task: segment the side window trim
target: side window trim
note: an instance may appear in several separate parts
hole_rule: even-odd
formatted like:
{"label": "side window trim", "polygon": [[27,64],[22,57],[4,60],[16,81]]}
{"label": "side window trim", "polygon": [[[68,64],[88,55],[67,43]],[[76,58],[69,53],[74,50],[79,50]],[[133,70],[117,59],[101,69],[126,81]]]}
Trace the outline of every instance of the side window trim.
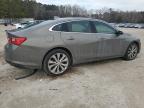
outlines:
{"label": "side window trim", "polygon": [[[57,26],[61,24],[60,22],[59,24],[55,24],[50,27],[49,30],[50,31],[54,31],[56,30],[52,30]],[[57,31],[55,32],[60,32],[58,31]]]}

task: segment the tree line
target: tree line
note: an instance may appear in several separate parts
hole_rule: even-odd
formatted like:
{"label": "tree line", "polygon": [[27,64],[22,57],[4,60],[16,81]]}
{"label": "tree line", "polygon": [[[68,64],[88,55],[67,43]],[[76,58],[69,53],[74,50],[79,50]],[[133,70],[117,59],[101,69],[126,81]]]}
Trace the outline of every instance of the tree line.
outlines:
{"label": "tree line", "polygon": [[72,6],[70,5],[63,5],[59,6],[53,5],[49,5],[38,3],[34,0],[0,0],[0,18],[33,18],[39,20],[45,20],[52,19],[55,17],[53,16],[66,17],[90,17],[104,20],[110,22],[114,22],[119,23],[123,22],[132,23],[144,23],[144,11],[124,11],[106,8],[99,9],[95,10],[87,10],[77,5]]}

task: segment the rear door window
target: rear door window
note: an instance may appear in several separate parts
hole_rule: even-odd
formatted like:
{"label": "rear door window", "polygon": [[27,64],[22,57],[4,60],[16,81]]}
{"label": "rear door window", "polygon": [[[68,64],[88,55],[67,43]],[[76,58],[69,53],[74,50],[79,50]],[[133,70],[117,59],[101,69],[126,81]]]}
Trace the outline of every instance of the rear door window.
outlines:
{"label": "rear door window", "polygon": [[67,24],[69,33],[70,32],[79,32],[90,33],[91,31],[91,29],[89,21],[71,21],[73,22],[68,22]]}
{"label": "rear door window", "polygon": [[52,28],[53,31],[63,31],[67,32],[68,31],[67,24],[66,23],[62,23],[62,24],[57,25]]}
{"label": "rear door window", "polygon": [[54,26],[52,30],[55,31],[61,31],[62,25],[63,24],[58,24],[60,25],[56,25],[55,28]]}

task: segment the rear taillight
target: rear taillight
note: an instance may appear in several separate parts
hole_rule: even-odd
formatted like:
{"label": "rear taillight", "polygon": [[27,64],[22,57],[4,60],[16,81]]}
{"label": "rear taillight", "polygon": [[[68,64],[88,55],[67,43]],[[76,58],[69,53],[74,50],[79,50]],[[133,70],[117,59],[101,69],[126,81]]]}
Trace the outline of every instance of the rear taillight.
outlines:
{"label": "rear taillight", "polygon": [[9,43],[12,44],[19,46],[20,45],[28,39],[25,37],[9,37],[8,40]]}

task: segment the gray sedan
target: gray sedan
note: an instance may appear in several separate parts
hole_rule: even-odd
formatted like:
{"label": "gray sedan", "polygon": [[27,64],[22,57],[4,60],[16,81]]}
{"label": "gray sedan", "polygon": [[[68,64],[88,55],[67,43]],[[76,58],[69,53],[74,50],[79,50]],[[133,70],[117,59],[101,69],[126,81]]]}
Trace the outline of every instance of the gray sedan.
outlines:
{"label": "gray sedan", "polygon": [[120,57],[124,58],[126,60],[131,60],[135,59],[140,51],[140,40],[134,37],[129,34],[124,33],[111,26],[107,23],[103,21],[95,19],[87,18],[60,18],[60,19],[42,22],[42,23],[29,27],[24,28],[22,29],[7,31],[8,41],[5,47],[5,58],[7,62],[14,66],[32,69],[43,69],[47,74],[52,75],[60,75],[64,73],[74,64],[89,62],[100,60],[115,58]]}

